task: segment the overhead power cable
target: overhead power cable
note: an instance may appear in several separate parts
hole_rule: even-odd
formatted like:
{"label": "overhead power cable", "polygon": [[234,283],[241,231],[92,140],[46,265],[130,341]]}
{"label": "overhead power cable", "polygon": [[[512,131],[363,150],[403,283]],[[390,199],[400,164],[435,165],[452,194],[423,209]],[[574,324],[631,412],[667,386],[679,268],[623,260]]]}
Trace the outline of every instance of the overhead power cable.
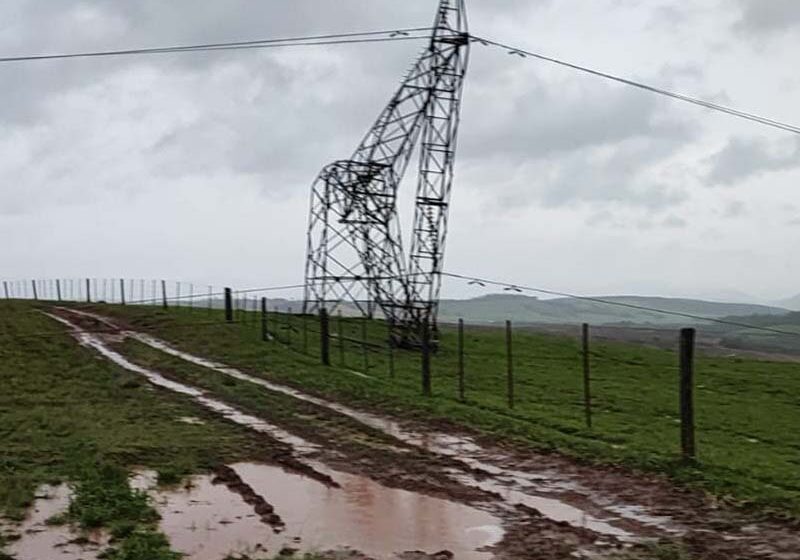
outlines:
{"label": "overhead power cable", "polygon": [[522,57],[531,57],[606,79],[685,102],[768,126],[800,135],[800,127],[780,121],[771,119],[694,97],[674,92],[654,86],[563,60],[491,40],[483,37],[471,36],[476,43],[498,47],[507,50],[510,55],[516,55]]}
{"label": "overhead power cable", "polygon": [[[0,57],[0,63],[4,63],[83,58],[108,57],[209,51],[276,48],[299,46],[334,45],[385,42],[391,42],[429,39],[430,28],[407,28],[403,29],[304,36],[297,37],[230,42],[213,43],[119,50],[31,55]],[[419,35],[423,31],[426,35]]]}
{"label": "overhead power cable", "polygon": [[503,287],[506,291],[523,292],[530,292],[579,300],[660,314],[685,318],[700,321],[709,322],[768,332],[776,334],[800,337],[800,333],[756,325],[676,311],[665,310],[641,305],[589,296],[584,296],[563,292],[515,284],[452,273],[443,272],[442,275],[451,278],[465,280],[474,285]]}

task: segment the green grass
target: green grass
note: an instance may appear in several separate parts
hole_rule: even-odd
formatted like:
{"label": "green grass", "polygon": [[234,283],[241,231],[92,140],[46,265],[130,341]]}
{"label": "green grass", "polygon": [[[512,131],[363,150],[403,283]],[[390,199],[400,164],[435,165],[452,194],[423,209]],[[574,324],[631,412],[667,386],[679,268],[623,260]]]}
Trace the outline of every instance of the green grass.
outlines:
{"label": "green grass", "polygon": [[[246,457],[259,447],[258,440],[248,432],[204,412],[187,398],[153,390],[139,377],[98,358],[93,351],[79,347],[60,325],[38,312],[29,304],[3,302],[0,306],[0,407],[0,511],[17,520],[31,503],[37,485],[68,480],[76,457],[91,456],[120,467],[148,467],[167,474],[169,478],[202,470],[228,460]],[[180,422],[179,417],[202,416],[206,423],[201,426]],[[49,336],[25,336],[33,333],[49,333]]]}
{"label": "green grass", "polygon": [[[286,316],[270,315],[271,329],[284,341],[291,336],[292,349],[276,342],[262,343],[256,314],[238,314],[243,323],[208,325],[222,318],[217,311],[123,307],[98,307],[189,350],[303,389],[399,415],[448,420],[505,439],[517,441],[541,449],[557,451],[586,460],[620,464],[667,473],[679,481],[702,488],[744,506],[750,505],[782,514],[800,515],[800,386],[800,368],[795,364],[701,356],[697,360],[697,415],[699,463],[686,465],[679,459],[678,373],[676,352],[618,343],[592,344],[592,382],[594,426],[591,431],[584,426],[580,357],[576,339],[521,330],[514,333],[515,409],[506,405],[505,346],[503,330],[488,328],[468,329],[466,335],[466,404],[458,401],[456,335],[454,328],[442,327],[442,346],[433,359],[433,398],[420,397],[419,355],[407,352],[395,353],[395,378],[390,379],[387,352],[370,352],[367,380],[347,370],[364,370],[364,358],[358,345],[346,343],[342,367],[338,344],[334,339],[331,351],[334,368],[319,365],[317,319],[292,318],[289,331]],[[380,345],[385,338],[385,326],[378,322],[367,324],[368,340]],[[361,320],[344,320],[341,327],[346,338],[361,338]],[[304,355],[304,330],[308,330],[308,355]],[[332,319],[332,333],[338,334],[338,321]]]}

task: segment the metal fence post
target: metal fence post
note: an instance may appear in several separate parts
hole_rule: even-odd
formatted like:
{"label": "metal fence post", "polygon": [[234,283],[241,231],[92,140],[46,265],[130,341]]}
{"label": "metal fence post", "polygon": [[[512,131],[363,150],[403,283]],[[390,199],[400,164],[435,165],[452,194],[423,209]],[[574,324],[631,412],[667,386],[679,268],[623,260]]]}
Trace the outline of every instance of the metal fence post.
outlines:
{"label": "metal fence post", "polygon": [[269,341],[268,324],[268,302],[266,297],[261,297],[261,323],[262,341],[265,342]]}
{"label": "metal fence post", "polygon": [[586,424],[590,430],[592,427],[592,408],[591,385],[590,354],[590,329],[589,324],[585,323],[582,326],[582,351],[583,373],[584,400]]}
{"label": "metal fence post", "polygon": [[10,296],[8,285],[7,281],[3,281],[3,284],[5,296],[6,299],[11,299]]}
{"label": "metal fence post", "polygon": [[85,282],[86,290],[86,299],[87,303],[91,303],[92,299],[91,298],[91,286],[90,279],[87,278]]}
{"label": "metal fence post", "polygon": [[681,439],[682,455],[685,460],[692,460],[696,457],[694,411],[694,352],[696,333],[694,328],[686,328],[681,330],[680,339],[680,400],[681,422]]}
{"label": "metal fence post", "polygon": [[464,347],[464,323],[463,319],[458,319],[458,384],[459,398],[461,402],[465,402],[465,380]]}
{"label": "metal fence post", "polygon": [[422,353],[421,358],[422,380],[422,391],[424,396],[431,396],[432,392],[431,367],[430,328],[429,319],[426,318],[422,328]]}
{"label": "metal fence post", "polygon": [[60,303],[62,300],[61,284],[60,279],[56,279],[56,291],[57,299]]}
{"label": "metal fence post", "polygon": [[227,323],[232,323],[234,319],[233,310],[232,292],[231,288],[226,287],[224,290],[225,319]]}
{"label": "metal fence post", "polygon": [[125,284],[124,278],[119,280],[120,286],[120,295],[121,305],[126,305]]}
{"label": "metal fence post", "polygon": [[38,300],[38,298],[37,285],[35,280],[33,280],[31,281],[33,292],[33,298],[34,300]]}
{"label": "metal fence post", "polygon": [[167,296],[166,281],[162,279],[161,283],[162,291],[162,305],[163,309],[167,309],[168,307]]}
{"label": "metal fence post", "polygon": [[506,320],[506,339],[507,361],[507,384],[508,404],[509,408],[513,409],[515,405],[514,383],[513,366],[512,341],[512,324],[510,320]]}
{"label": "metal fence post", "polygon": [[320,311],[320,352],[322,365],[330,366],[330,335],[329,316],[326,309],[323,307]]}

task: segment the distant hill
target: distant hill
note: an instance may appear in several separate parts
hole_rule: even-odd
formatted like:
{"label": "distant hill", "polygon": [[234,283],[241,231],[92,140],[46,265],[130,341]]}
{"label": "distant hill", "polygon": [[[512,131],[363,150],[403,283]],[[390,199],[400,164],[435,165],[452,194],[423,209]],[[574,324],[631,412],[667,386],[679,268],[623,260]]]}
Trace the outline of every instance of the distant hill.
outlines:
{"label": "distant hill", "polygon": [[800,293],[799,295],[775,302],[775,305],[786,308],[793,311],[800,311]]}
{"label": "distant hill", "polygon": [[[520,323],[534,323],[557,324],[586,322],[598,325],[628,323],[655,325],[671,325],[691,323],[690,319],[637,309],[569,298],[542,300],[538,298],[516,294],[495,294],[468,300],[442,300],[440,307],[440,321],[449,322],[462,318],[466,321],[481,323],[496,323],[510,319]],[[601,298],[607,301],[680,313],[685,313],[713,318],[754,315],[779,316],[787,315],[790,311],[784,308],[761,305],[734,303],[723,303],[690,299],[632,296],[609,296]]]}

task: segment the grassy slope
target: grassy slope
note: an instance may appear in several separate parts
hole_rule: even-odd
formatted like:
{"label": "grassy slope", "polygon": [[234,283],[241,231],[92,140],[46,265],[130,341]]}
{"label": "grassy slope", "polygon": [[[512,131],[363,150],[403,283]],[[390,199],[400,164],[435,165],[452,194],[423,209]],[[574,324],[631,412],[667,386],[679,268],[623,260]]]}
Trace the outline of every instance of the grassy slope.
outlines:
{"label": "grassy slope", "polygon": [[[338,366],[330,369],[317,365],[317,333],[309,332],[311,356],[302,355],[302,320],[294,318],[293,351],[277,343],[262,344],[255,315],[247,324],[208,325],[210,317],[203,311],[108,307],[103,311],[120,316],[188,349],[308,390],[405,415],[448,419],[499,436],[506,436],[540,448],[556,449],[575,456],[660,470],[719,495],[732,495],[739,501],[800,516],[800,406],[800,375],[795,364],[698,357],[697,419],[700,466],[685,467],[678,462],[677,359],[673,352],[622,344],[597,344],[592,348],[595,430],[584,428],[578,348],[574,339],[525,333],[515,333],[515,370],[517,382],[517,407],[512,411],[506,407],[504,342],[501,330],[475,329],[467,332],[467,405],[457,401],[455,332],[444,329],[442,349],[434,359],[434,398],[424,399],[419,396],[419,356],[404,352],[396,356],[396,379],[389,380],[386,355],[370,355],[370,380],[359,377]],[[362,369],[364,360],[357,347],[346,348],[347,368]],[[360,337],[361,327],[357,320],[344,321],[345,336]],[[371,323],[368,336],[376,343],[383,338],[383,325]],[[273,317],[272,324],[284,339],[288,331]],[[338,345],[332,347],[334,366],[339,363]]]}
{"label": "grassy slope", "polygon": [[[167,475],[194,471],[224,460],[240,458],[250,450],[257,449],[257,442],[249,433],[210,416],[184,398],[152,390],[138,377],[98,359],[94,353],[78,346],[62,327],[34,310],[31,305],[2,302],[0,306],[0,462],[0,514],[18,518],[32,499],[35,488],[43,483],[70,479],[76,460],[91,457],[125,468],[140,466],[154,468]],[[190,425],[176,420],[186,416],[203,416],[207,423],[202,426]],[[22,337],[18,335],[44,332],[53,333],[47,337]]]}

